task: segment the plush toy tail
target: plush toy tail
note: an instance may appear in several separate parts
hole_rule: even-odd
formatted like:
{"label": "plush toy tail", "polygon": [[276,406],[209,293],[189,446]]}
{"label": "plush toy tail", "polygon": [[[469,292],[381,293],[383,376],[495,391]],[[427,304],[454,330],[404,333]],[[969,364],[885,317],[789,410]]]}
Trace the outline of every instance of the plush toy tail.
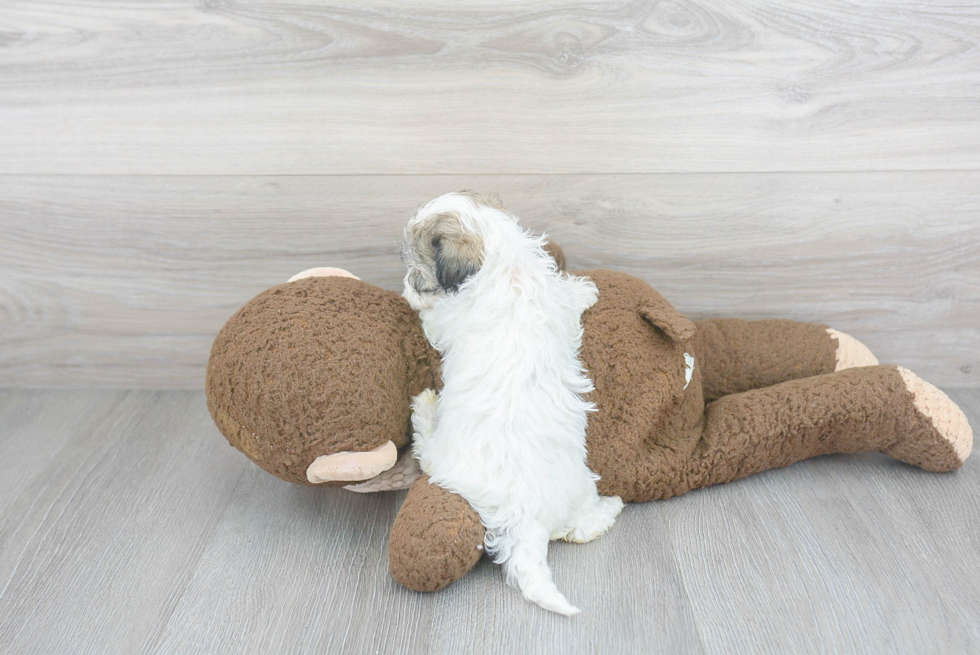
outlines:
{"label": "plush toy tail", "polygon": [[549,535],[547,529],[537,521],[528,520],[516,528],[505,528],[494,534],[488,534],[486,542],[489,553],[493,555],[495,560],[503,566],[509,584],[517,586],[522,592],[525,598],[547,610],[567,616],[578,614],[580,610],[572,605],[557,588],[553,582],[551,572],[546,560]]}

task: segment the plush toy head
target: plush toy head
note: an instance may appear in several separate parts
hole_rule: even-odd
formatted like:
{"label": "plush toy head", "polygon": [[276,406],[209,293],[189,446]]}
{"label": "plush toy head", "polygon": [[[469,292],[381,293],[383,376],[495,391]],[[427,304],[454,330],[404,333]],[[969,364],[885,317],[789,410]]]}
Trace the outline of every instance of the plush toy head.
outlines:
{"label": "plush toy head", "polygon": [[[290,281],[259,294],[230,318],[216,337],[207,369],[206,391],[209,410],[227,441],[269,472],[287,481],[367,491],[408,488],[419,472],[410,452],[410,399],[426,388],[441,389],[439,356],[427,342],[417,315],[397,293],[363,282],[343,269],[315,268],[296,275]],[[546,247],[563,270],[566,260],[560,247],[549,243]]]}
{"label": "plush toy head", "polygon": [[[424,337],[416,315],[399,295],[353,278],[333,275],[308,277],[271,288],[254,298],[230,319],[215,339],[207,371],[206,387],[208,406],[216,423],[229,442],[270,473],[290,482],[344,486],[368,480],[395,468],[398,452],[406,456],[410,430],[409,398],[425,388],[439,386],[439,359]],[[308,472],[316,459],[333,455],[317,476]]]}

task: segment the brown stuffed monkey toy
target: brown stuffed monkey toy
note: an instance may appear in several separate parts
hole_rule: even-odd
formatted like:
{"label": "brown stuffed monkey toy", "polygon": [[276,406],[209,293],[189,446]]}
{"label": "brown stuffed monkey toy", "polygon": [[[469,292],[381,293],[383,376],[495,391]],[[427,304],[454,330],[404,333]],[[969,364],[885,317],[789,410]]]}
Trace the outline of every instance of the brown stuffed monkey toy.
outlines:
{"label": "brown stuffed monkey toy", "polygon": [[[869,350],[853,338],[820,325],[778,320],[687,320],[647,283],[624,273],[596,270],[578,272],[593,279],[599,290],[599,302],[583,314],[582,360],[596,387],[590,398],[599,410],[590,415],[587,432],[588,464],[600,477],[598,492],[632,502],[662,499],[823,454],[878,451],[928,471],[949,472],[961,466],[972,449],[972,431],[963,413],[944,393],[899,366],[880,366]],[[404,586],[421,591],[436,591],[465,575],[482,556],[484,531],[477,514],[462,498],[427,481],[411,458],[410,399],[424,389],[440,387],[440,358],[426,341],[418,317],[397,293],[368,284],[339,269],[315,269],[260,294],[230,318],[214,342],[207,371],[207,401],[214,420],[229,442],[266,470],[288,481],[368,492],[411,487],[392,528],[389,547],[390,571]],[[551,246],[556,259],[565,263],[559,248]]]}

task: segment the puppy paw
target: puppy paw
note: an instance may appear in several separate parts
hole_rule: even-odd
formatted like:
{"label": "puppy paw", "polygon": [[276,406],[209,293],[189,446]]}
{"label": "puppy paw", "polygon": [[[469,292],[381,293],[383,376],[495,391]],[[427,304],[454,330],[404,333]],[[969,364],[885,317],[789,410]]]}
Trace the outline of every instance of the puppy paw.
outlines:
{"label": "puppy paw", "polygon": [[597,288],[593,282],[588,277],[568,276],[568,280],[574,284],[573,289],[576,308],[579,312],[583,312],[590,308],[597,302],[599,293]]}
{"label": "puppy paw", "polygon": [[556,538],[575,543],[586,543],[599,537],[611,528],[624,506],[623,500],[616,495],[611,497],[601,497],[592,505],[578,513],[567,527],[560,531]]}
{"label": "puppy paw", "polygon": [[431,435],[435,428],[438,408],[438,396],[434,390],[426,389],[412,399],[411,405],[412,413],[411,419],[413,431],[413,451],[417,453],[421,446]]}

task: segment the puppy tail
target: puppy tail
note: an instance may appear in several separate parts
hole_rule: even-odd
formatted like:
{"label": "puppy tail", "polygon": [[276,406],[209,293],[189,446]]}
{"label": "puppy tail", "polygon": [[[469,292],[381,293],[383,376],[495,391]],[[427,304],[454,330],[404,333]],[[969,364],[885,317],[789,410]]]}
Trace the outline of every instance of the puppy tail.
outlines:
{"label": "puppy tail", "polygon": [[495,560],[503,566],[509,584],[517,586],[522,592],[525,598],[547,610],[567,616],[578,614],[580,610],[572,605],[556,587],[547,563],[548,532],[543,525],[535,521],[528,521],[516,529],[506,529],[496,534],[488,534],[486,542],[488,549],[494,556]]}

